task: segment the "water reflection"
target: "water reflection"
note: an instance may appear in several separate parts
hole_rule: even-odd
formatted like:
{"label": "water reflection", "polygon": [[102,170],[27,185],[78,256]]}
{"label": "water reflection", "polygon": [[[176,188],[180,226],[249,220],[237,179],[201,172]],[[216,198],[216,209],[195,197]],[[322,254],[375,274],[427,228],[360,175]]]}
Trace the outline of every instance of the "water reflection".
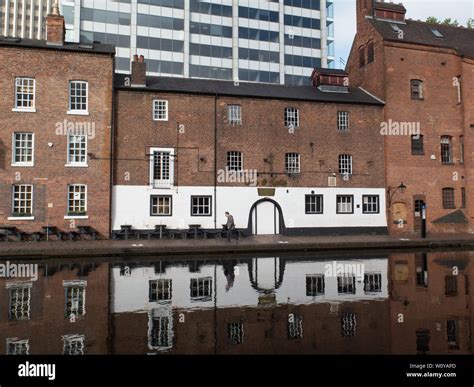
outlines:
{"label": "water reflection", "polygon": [[376,354],[473,353],[471,328],[473,304],[469,283],[473,268],[471,251],[445,253],[407,253],[384,256],[346,256],[306,257],[296,256],[240,258],[209,260],[119,262],[104,258],[98,263],[56,262],[41,263],[37,282],[25,278],[0,278],[0,343],[0,354],[229,354],[243,353]]}

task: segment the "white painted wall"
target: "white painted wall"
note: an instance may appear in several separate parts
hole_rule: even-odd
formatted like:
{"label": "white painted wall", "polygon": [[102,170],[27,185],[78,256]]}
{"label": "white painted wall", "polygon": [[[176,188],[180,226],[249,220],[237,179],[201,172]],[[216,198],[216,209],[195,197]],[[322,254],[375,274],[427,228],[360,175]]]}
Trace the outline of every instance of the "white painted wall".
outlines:
{"label": "white painted wall", "polygon": [[[297,227],[386,227],[385,200],[385,188],[315,188],[276,188],[273,199],[281,206],[286,227],[290,228]],[[113,202],[112,227],[114,231],[120,229],[120,225],[129,224],[138,229],[153,229],[156,224],[165,224],[170,228],[187,228],[189,224],[200,224],[205,228],[214,228],[214,216],[196,217],[190,215],[190,209],[191,195],[214,195],[214,190],[212,186],[183,186],[170,189],[154,189],[150,186],[115,185],[113,189]],[[263,198],[258,196],[257,187],[217,187],[217,228],[227,221],[224,214],[227,210],[233,215],[237,228],[247,228],[250,209],[255,202]],[[150,195],[173,195],[173,216],[150,216]],[[322,194],[324,198],[324,213],[316,215],[305,215],[305,194]],[[336,214],[336,198],[337,194],[347,194],[354,195],[354,214]],[[380,214],[362,214],[362,195],[380,195]]]}
{"label": "white painted wall", "polygon": [[[120,267],[112,268],[111,306],[113,313],[136,312],[148,312],[164,304],[172,308],[200,309],[205,308],[221,307],[257,306],[260,293],[251,286],[248,266],[247,262],[236,266],[234,285],[226,290],[227,280],[222,266],[206,265],[201,266],[199,273],[191,273],[187,266],[175,266],[166,268],[166,272],[162,274],[156,274],[153,266],[135,268],[131,270],[129,276],[120,276]],[[325,277],[325,294],[316,297],[306,296],[306,275],[317,274],[325,274],[327,265],[333,265],[333,260],[297,262],[286,262],[283,280],[280,287],[274,291],[277,303],[305,304],[319,302],[329,302],[334,303],[350,301],[373,300],[380,300],[388,298],[388,261],[386,258],[374,259],[335,260],[339,264],[362,264],[365,272],[379,272],[382,276],[382,291],[378,293],[366,294],[363,288],[363,279],[356,283],[356,294],[337,294],[337,276]],[[172,279],[172,301],[160,302],[149,302],[149,281],[158,279]],[[211,300],[207,301],[191,300],[190,293],[190,284],[191,278],[208,277],[213,277],[213,290]],[[273,277],[272,264],[268,265],[270,258],[258,258],[260,262],[258,271],[259,281],[265,289],[271,289],[268,278]]]}

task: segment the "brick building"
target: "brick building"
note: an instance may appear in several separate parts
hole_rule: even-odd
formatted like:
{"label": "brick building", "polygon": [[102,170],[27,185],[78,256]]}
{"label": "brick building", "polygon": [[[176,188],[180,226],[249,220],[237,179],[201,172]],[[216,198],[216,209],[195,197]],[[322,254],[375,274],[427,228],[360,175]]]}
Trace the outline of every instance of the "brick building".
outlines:
{"label": "brick building", "polygon": [[313,85],[299,87],[190,79],[145,77],[146,65],[143,57],[134,57],[131,76],[116,75],[116,111],[113,202],[113,231],[130,224],[137,229],[153,229],[155,225],[164,224],[170,228],[187,229],[189,224],[199,224],[204,228],[220,228],[225,221],[224,212],[231,211],[237,226],[251,234],[276,234],[386,232],[383,154],[383,138],[377,135],[383,103],[361,89],[349,86],[347,73],[339,70],[314,70]]}
{"label": "brick building", "polygon": [[473,149],[474,144],[470,132],[474,127],[474,107],[472,103],[474,90],[474,30],[432,24],[405,19],[406,9],[400,4],[357,0],[357,31],[346,70],[351,74],[351,82],[356,86],[360,86],[385,101],[384,116],[380,127],[385,143],[385,163],[389,230],[395,233],[410,233],[419,232],[421,225],[421,207],[426,204],[428,232],[472,232],[474,204],[472,200],[472,184],[468,183],[472,175]]}
{"label": "brick building", "polygon": [[0,37],[0,112],[0,223],[29,232],[41,231],[42,226],[51,225],[64,230],[74,229],[78,225],[91,225],[107,237],[109,232],[110,190],[110,167],[114,55],[114,46],[72,44],[64,42],[64,18],[57,13],[47,16],[47,41]]}

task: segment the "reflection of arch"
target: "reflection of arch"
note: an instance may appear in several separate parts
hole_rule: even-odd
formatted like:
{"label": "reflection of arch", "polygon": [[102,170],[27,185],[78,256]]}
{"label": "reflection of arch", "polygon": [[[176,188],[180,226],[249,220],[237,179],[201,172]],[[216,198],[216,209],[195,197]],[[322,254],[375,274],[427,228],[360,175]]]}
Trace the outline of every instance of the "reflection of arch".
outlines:
{"label": "reflection of arch", "polygon": [[[271,293],[280,287],[283,281],[284,276],[285,264],[285,260],[282,260],[278,257],[270,257],[268,258],[252,258],[248,263],[249,278],[252,287],[259,292],[266,293]],[[270,261],[268,260],[273,260],[273,273],[265,273],[259,272],[259,263],[265,262],[264,260]],[[264,288],[265,285],[261,283],[259,285],[259,277],[261,278],[262,274],[273,274],[273,280],[271,286]],[[268,270],[268,266],[264,268]]]}
{"label": "reflection of arch", "polygon": [[251,206],[249,214],[248,222],[248,226],[247,230],[249,234],[253,234],[255,230],[253,226],[253,217],[257,207],[260,204],[266,202],[272,203],[275,207],[278,214],[278,226],[276,232],[278,234],[284,234],[286,229],[284,221],[283,213],[281,207],[275,200],[268,198],[263,198],[258,200]]}

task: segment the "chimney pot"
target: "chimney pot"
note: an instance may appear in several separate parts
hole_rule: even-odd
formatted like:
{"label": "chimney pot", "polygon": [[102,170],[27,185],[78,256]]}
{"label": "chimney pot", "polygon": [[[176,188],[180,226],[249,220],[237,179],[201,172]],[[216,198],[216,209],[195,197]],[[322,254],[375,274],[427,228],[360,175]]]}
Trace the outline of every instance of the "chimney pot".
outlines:
{"label": "chimney pot", "polygon": [[60,15],[57,0],[53,3],[52,13],[47,16],[46,22],[47,32],[46,31],[47,39],[47,44],[50,45],[63,46],[65,39],[65,32],[66,34],[64,16]]}

